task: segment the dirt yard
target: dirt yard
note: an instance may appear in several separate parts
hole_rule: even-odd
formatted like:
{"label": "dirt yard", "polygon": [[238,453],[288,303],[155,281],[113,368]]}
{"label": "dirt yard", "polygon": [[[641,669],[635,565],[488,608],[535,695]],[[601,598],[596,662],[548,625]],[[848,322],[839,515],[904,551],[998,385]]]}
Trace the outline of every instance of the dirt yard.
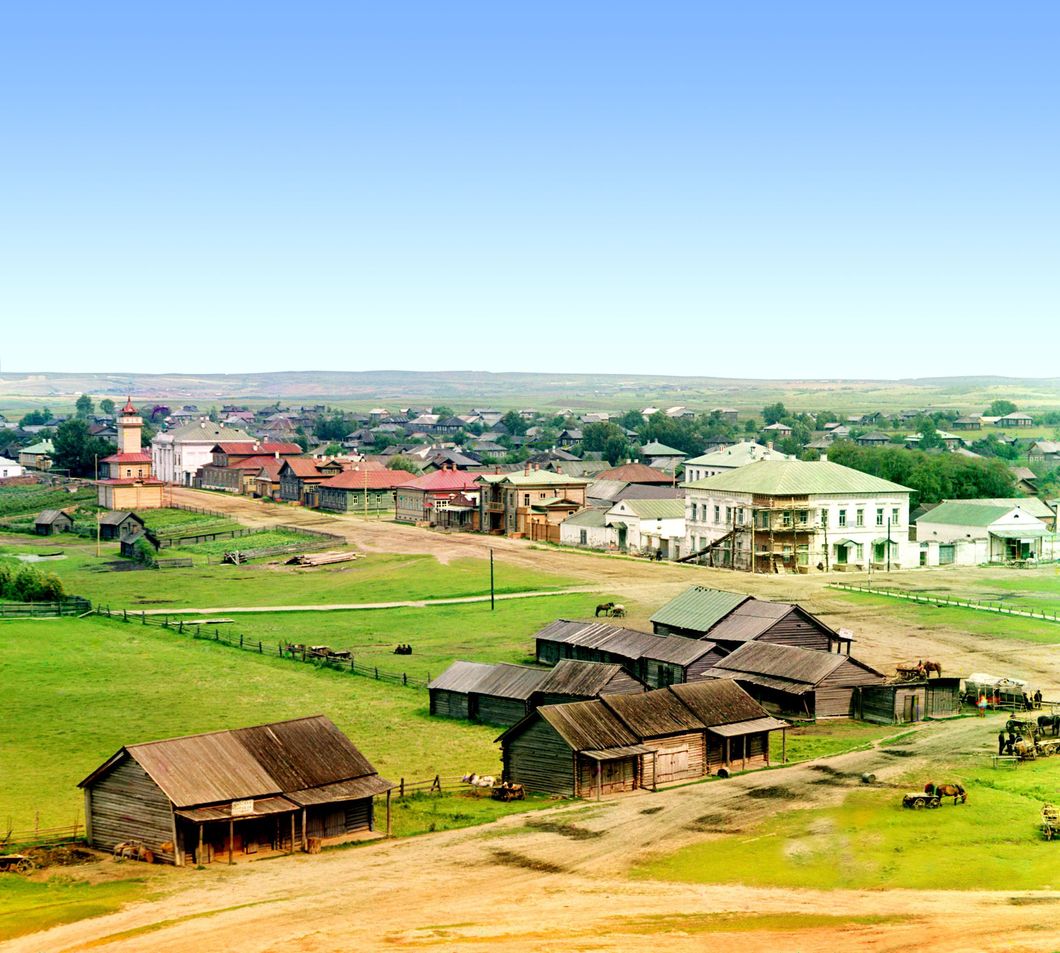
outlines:
{"label": "dirt yard", "polygon": [[[855,634],[854,655],[885,673],[892,673],[896,660],[930,658],[943,662],[947,674],[967,674],[973,671],[995,672],[1029,679],[1049,697],[1060,695],[1060,645],[1024,643],[1010,639],[988,640],[947,624],[908,624],[875,606],[854,604],[837,591],[825,588],[829,581],[858,583],[854,574],[752,575],[724,570],[538,548],[523,541],[473,534],[444,534],[391,522],[327,514],[295,507],[264,505],[251,499],[173,487],[173,502],[225,512],[247,525],[264,526],[287,523],[344,535],[349,542],[364,552],[429,553],[443,562],[458,558],[486,558],[491,548],[499,561],[560,574],[623,596],[638,607],[625,622],[633,628],[649,628],[648,617],[657,607],[692,584],[747,592],[764,598],[796,601],[836,628],[845,627]],[[945,569],[874,575],[875,585],[888,585],[888,579],[916,580],[925,587],[941,588],[957,578],[965,588],[978,569]]]}
{"label": "dirt yard", "polygon": [[[982,722],[969,720],[923,727],[902,743],[903,758],[886,745],[817,762],[720,781],[516,816],[483,827],[237,867],[171,871],[164,899],[131,906],[122,911],[9,942],[9,953],[68,953],[87,949],[168,952],[202,950],[250,953],[436,949],[476,951],[609,951],[644,942],[664,942],[667,950],[700,952],[719,932],[746,951],[900,951],[929,946],[953,952],[1056,950],[1060,896],[1057,892],[859,891],[776,890],[631,880],[625,874],[636,863],[696,840],[733,834],[778,811],[835,804],[870,771],[880,786],[949,754],[982,750]],[[925,863],[939,863],[941,885],[946,865],[924,845]]]}

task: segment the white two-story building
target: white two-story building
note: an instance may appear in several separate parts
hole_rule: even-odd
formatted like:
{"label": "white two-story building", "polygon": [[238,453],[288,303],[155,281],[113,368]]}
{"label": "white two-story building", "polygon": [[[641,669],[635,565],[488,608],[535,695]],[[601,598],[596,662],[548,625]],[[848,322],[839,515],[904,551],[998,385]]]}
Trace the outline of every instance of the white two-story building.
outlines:
{"label": "white two-story building", "polygon": [[850,569],[913,567],[919,563],[918,546],[909,543],[909,488],[823,459],[817,462],[763,460],[683,485],[686,492],[686,553],[701,553],[703,562],[756,572],[795,571],[802,572]]}

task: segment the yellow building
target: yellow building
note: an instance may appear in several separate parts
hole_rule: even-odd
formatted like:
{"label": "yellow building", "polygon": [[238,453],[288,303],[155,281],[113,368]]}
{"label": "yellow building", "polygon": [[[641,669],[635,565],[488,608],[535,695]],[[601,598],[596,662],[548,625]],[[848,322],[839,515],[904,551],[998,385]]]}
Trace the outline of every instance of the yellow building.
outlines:
{"label": "yellow building", "polygon": [[98,485],[98,504],[112,510],[137,510],[163,507],[163,482],[152,475],[151,454],[143,451],[141,441],[143,422],[130,398],[120,412],[117,424],[119,435],[118,452],[100,461],[103,468]]}

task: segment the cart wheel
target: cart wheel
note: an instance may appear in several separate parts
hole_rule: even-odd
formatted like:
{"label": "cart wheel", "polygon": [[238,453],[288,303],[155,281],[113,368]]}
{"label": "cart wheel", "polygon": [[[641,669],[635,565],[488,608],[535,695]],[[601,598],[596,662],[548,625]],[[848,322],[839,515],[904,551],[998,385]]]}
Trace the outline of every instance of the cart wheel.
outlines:
{"label": "cart wheel", "polygon": [[1051,828],[1047,827],[1043,827],[1043,835],[1046,840],[1052,840],[1053,836],[1053,832]]}
{"label": "cart wheel", "polygon": [[913,808],[917,810],[923,809],[925,806],[925,802],[923,798],[917,798],[913,803]]}
{"label": "cart wheel", "polygon": [[928,803],[928,807],[933,809],[939,807],[942,801],[937,797],[932,797]]}

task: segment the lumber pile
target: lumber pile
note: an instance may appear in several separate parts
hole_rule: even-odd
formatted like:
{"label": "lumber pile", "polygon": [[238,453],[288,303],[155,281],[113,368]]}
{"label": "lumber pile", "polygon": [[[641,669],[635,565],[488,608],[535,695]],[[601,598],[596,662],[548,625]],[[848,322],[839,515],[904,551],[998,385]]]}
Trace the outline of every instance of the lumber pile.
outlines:
{"label": "lumber pile", "polygon": [[300,554],[293,557],[287,561],[287,565],[295,565],[312,567],[345,562],[363,558],[363,554],[352,552],[334,552],[327,552]]}

